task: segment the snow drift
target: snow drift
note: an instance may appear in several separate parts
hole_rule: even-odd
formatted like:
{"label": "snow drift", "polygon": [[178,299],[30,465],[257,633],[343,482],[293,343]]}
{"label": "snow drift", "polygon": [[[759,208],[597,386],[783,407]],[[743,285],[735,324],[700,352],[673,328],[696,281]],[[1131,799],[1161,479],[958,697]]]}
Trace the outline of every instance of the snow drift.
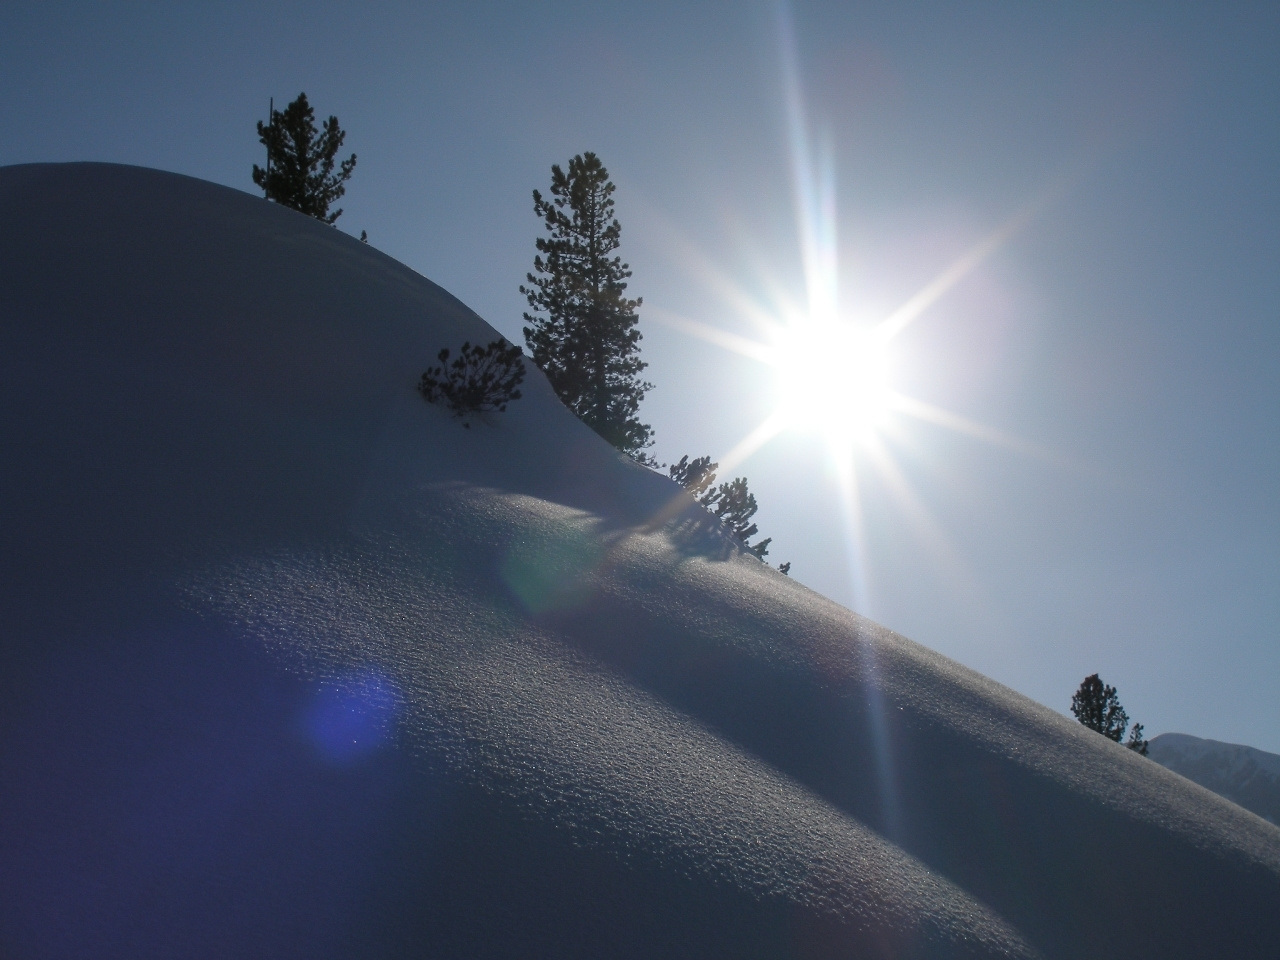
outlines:
{"label": "snow drift", "polygon": [[1076,957],[1101,950],[1120,957],[1274,957],[1280,932],[1280,830],[1056,714],[810,592],[744,553],[670,482],[621,458],[564,410],[532,368],[520,402],[468,430],[415,393],[415,381],[439,349],[495,337],[485,322],[437,286],[341,232],[247,194],[168,173],[81,163],[0,169],[0,389],[3,395],[3,645],[0,686],[0,953],[7,957],[660,957]]}

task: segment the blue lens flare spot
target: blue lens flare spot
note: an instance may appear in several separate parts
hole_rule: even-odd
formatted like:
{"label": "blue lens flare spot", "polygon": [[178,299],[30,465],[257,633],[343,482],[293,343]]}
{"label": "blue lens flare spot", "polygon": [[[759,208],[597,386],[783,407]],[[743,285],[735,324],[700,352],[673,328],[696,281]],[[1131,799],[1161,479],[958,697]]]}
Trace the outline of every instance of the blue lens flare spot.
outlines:
{"label": "blue lens flare spot", "polygon": [[389,678],[377,671],[368,670],[338,678],[320,687],[316,692],[305,718],[305,727],[308,738],[321,756],[334,763],[347,764],[355,762],[381,747],[393,733],[400,702],[399,692]]}

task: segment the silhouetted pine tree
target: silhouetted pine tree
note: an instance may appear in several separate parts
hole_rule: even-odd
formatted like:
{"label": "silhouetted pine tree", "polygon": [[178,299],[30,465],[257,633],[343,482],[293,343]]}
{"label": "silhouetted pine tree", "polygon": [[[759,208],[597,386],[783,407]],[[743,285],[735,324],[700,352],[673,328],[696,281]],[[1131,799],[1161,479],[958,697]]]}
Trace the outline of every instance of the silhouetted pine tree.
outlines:
{"label": "silhouetted pine tree", "polygon": [[752,545],[748,544],[749,539],[758,532],[758,526],[750,520],[758,508],[754,495],[749,492],[746,477],[739,477],[730,482],[723,483],[716,489],[717,497],[712,508],[714,513],[747,548],[751,552],[762,560],[767,554],[771,538],[767,538]]}
{"label": "silhouetted pine tree", "polygon": [[677,464],[672,465],[668,468],[669,476],[683,487],[695,499],[704,506],[712,506],[719,494],[712,486],[716,476],[715,471],[718,467],[718,463],[712,462],[709,455],[691,460],[685,454]]}
{"label": "silhouetted pine tree", "polygon": [[[754,495],[750,493],[746,477],[741,477],[714,487],[718,465],[708,455],[691,461],[686,454],[680,461],[668,468],[669,476],[684,487],[698,502],[720,519],[748,550],[762,560],[767,554],[771,538],[766,538],[753,545],[748,542],[758,531],[757,525],[750,520],[758,508]],[[790,562],[779,568],[784,574],[789,574]]]}
{"label": "silhouetted pine tree", "polygon": [[1139,723],[1135,723],[1126,742],[1126,746],[1144,756],[1148,756],[1148,742],[1144,737],[1144,731],[1143,724]]}
{"label": "silhouetted pine tree", "polygon": [[253,167],[253,182],[264,190],[266,198],[332,225],[343,211],[339,209],[330,213],[329,206],[345,194],[344,182],[349,179],[356,164],[355,153],[335,170],[335,158],[345,139],[345,132],[340,129],[337,116],[330,116],[320,132],[315,125],[315,114],[304,93],[282,111],[273,110],[269,124],[257,123],[258,136],[268,152],[268,168]]}
{"label": "silhouetted pine tree", "polygon": [[[1119,702],[1116,689],[1103,683],[1096,673],[1085,678],[1072,698],[1071,710],[1080,723],[1118,743],[1122,740],[1129,721],[1128,715]],[[1147,752],[1147,741],[1142,737],[1143,724],[1135,724],[1126,746],[1145,756]]]}
{"label": "silhouetted pine tree", "polygon": [[615,187],[597,156],[589,152],[571,158],[567,172],[553,165],[550,200],[533,191],[535,213],[543,219],[548,236],[537,238],[533,273],[527,274],[528,286],[519,287],[533,312],[522,315],[529,325],[522,330],[535,363],[543,370],[560,399],[583,421],[616,448],[644,462],[650,462],[643,452],[652,442],[652,429],[637,418],[639,404],[652,385],[639,378],[646,365],[639,357],[638,308],[643,301],[625,297],[630,268],[614,252],[620,244],[620,224],[613,215]]}

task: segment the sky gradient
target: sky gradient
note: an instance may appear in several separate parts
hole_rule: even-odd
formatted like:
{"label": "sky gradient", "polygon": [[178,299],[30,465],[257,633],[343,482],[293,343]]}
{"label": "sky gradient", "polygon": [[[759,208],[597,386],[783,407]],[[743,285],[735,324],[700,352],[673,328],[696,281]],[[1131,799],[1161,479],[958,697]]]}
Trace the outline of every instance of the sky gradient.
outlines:
{"label": "sky gradient", "polygon": [[799,581],[1062,712],[1083,676],[1099,671],[1150,735],[1173,730],[1280,752],[1280,122],[1280,11],[1273,5],[820,4],[468,5],[16,3],[0,10],[0,164],[100,159],[172,170],[254,192],[249,169],[263,160],[253,123],[304,90],[320,115],[337,114],[359,159],[338,223],[454,293],[513,341],[521,343],[522,283],[539,229],[529,195],[576,152],[595,150],[610,170],[640,317],[653,391],[640,412],[656,431],[658,458],[727,453],[776,404],[770,368],[680,332],[673,317],[758,337],[750,316],[806,301],[791,138],[798,116],[784,84],[786,51],[794,55],[803,133],[832,159],[840,312],[859,323],[883,318],[1022,211],[1035,211],[1020,229],[923,313],[895,342],[900,389],[1010,440],[1002,445],[904,418],[885,440],[886,461],[856,460],[863,549],[851,552],[839,470],[820,438],[787,432],[740,465],[762,504],[757,521]]}

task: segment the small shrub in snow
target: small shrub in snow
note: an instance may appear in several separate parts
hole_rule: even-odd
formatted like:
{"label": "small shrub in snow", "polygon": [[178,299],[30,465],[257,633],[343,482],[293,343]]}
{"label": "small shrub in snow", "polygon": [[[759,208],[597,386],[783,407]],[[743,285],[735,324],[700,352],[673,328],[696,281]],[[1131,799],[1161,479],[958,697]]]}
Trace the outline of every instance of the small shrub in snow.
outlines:
{"label": "small shrub in snow", "polygon": [[470,413],[506,410],[508,403],[521,397],[518,387],[525,375],[522,353],[518,347],[499,339],[482,348],[465,341],[456,359],[449,363],[450,351],[443,348],[438,355],[440,366],[429,368],[422,376],[418,388],[428,402],[445,404],[464,420],[464,426],[469,427],[464,417]]}

